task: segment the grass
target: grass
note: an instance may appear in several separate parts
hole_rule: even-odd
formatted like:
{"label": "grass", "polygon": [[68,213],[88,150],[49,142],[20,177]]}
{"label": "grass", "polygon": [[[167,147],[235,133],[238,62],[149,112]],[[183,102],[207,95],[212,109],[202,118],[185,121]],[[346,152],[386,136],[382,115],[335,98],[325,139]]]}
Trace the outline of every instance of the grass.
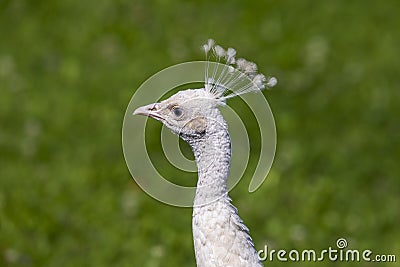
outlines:
{"label": "grass", "polygon": [[[246,193],[249,178],[245,178],[230,194],[249,227],[259,250],[266,244],[278,249],[307,248],[321,249],[333,246],[339,237],[347,238],[350,248],[369,249],[377,253],[400,255],[399,205],[400,199],[400,157],[399,52],[400,35],[398,31],[400,4],[396,1],[377,2],[373,1],[268,1],[260,2],[238,1],[205,1],[201,3],[189,1],[69,1],[0,1],[0,169],[0,266],[195,266],[191,233],[191,210],[164,205],[146,195],[132,180],[124,162],[121,146],[121,128],[125,109],[133,93],[145,79],[165,67],[178,63],[203,58],[197,47],[211,36],[224,46],[231,45],[242,55],[257,62],[262,71],[276,75],[280,82],[276,89],[265,93],[275,115],[278,137],[278,146],[274,164],[267,180],[259,190],[252,194]],[[326,262],[313,264],[323,266],[375,266],[374,263]],[[309,266],[313,263],[274,263],[280,266]],[[376,263],[376,266],[394,266],[393,263]]]}

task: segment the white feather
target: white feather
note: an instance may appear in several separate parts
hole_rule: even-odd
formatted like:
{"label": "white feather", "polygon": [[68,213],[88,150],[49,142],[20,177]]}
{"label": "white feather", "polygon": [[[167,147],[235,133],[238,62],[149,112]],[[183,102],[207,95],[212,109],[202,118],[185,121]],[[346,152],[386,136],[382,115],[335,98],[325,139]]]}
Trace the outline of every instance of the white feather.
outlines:
{"label": "white feather", "polygon": [[[266,79],[264,74],[258,73],[258,68],[256,64],[243,58],[236,59],[236,50],[232,48],[225,49],[219,45],[215,45],[215,41],[213,39],[209,39],[207,44],[203,45],[205,51],[207,50],[206,55],[209,50],[213,49],[216,62],[220,62],[223,58],[226,65],[213,64],[209,64],[211,58],[206,57],[207,61],[205,73],[205,90],[211,93],[221,104],[225,104],[225,100],[236,96],[251,92],[259,91],[268,88],[274,87],[277,83],[277,79],[273,77]],[[213,73],[211,77],[209,77],[209,73]]]}

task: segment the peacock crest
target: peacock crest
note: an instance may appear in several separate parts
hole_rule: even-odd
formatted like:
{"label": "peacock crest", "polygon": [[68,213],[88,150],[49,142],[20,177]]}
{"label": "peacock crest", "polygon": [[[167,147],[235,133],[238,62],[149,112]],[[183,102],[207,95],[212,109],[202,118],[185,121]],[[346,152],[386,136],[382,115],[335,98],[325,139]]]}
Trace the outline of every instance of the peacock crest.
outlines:
{"label": "peacock crest", "polygon": [[258,68],[256,64],[243,58],[236,58],[236,49],[228,47],[230,48],[225,49],[219,45],[217,45],[213,39],[209,39],[202,47],[202,49],[205,53],[206,63],[204,74],[205,75],[204,80],[205,80],[204,89],[222,104],[224,104],[225,100],[236,96],[251,92],[254,92],[272,88],[277,84],[277,79],[274,77],[266,77],[265,75],[258,72]]}

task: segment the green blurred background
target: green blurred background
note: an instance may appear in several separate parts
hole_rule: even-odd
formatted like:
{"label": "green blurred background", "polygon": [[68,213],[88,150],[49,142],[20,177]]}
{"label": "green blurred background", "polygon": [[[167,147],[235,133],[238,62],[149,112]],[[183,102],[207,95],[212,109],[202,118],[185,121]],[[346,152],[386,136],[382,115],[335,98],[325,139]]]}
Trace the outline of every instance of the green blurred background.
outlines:
{"label": "green blurred background", "polygon": [[[195,266],[191,232],[191,209],[167,206],[146,195],[131,178],[124,161],[121,145],[121,129],[125,109],[133,93],[149,76],[172,64],[203,58],[198,46],[211,36],[223,46],[234,46],[241,55],[258,63],[262,72],[273,74],[279,78],[279,86],[265,93],[276,118],[278,145],[274,165],[267,180],[259,190],[252,194],[247,193],[248,176],[230,193],[248,227],[259,250],[266,244],[275,249],[323,249],[334,245],[338,237],[345,237],[352,249],[371,249],[374,253],[393,254],[400,260],[400,179],[400,122],[399,54],[400,34],[400,1],[202,1],[136,1],[74,0],[44,1],[0,0],[0,266]],[[265,263],[277,266],[395,266],[395,263],[349,263],[324,261],[319,263]]]}

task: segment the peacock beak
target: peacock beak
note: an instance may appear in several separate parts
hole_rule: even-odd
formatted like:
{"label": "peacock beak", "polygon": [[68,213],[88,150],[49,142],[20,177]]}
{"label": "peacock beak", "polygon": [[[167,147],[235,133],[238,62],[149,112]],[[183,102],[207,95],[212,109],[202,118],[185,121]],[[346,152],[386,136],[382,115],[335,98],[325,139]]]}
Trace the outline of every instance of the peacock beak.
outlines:
{"label": "peacock beak", "polygon": [[151,104],[137,108],[133,113],[133,115],[142,115],[154,118],[158,120],[162,119],[160,115],[158,114],[159,108],[159,104],[157,103],[153,103]]}

